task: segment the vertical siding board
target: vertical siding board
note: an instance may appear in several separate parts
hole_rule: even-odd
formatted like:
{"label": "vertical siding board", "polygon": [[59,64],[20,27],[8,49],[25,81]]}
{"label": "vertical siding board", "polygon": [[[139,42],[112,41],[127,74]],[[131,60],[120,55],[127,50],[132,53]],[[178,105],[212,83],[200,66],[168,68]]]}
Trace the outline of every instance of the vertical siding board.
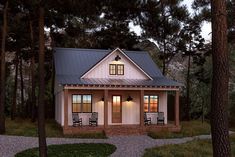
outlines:
{"label": "vertical siding board", "polygon": [[[124,79],[150,79],[140,70],[124,56],[124,55],[117,51],[110,56],[94,69],[88,73],[86,77],[84,78],[107,78]],[[124,75],[109,75],[109,64],[114,63],[114,58],[118,55],[121,57],[120,64],[124,64]]]}

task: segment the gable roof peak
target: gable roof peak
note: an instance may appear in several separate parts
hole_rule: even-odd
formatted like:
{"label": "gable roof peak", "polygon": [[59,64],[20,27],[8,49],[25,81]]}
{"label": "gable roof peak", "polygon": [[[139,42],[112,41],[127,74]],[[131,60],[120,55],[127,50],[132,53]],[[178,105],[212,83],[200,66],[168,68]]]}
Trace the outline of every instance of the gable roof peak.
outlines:
{"label": "gable roof peak", "polygon": [[[54,47],[54,57],[55,63],[56,75],[68,75],[68,76],[76,74],[79,78],[90,69],[100,61],[112,51],[111,49],[95,49],[73,48],[68,48]],[[151,58],[149,53],[145,51],[131,50],[124,50],[125,54],[130,58],[150,76],[153,78],[156,77],[161,77],[163,76],[160,69],[158,67]]]}
{"label": "gable roof peak", "polygon": [[151,80],[153,80],[153,78],[148,74],[136,63],[123,51],[119,48],[117,46],[117,48],[108,53],[107,55],[98,62],[91,68],[80,77],[83,78],[94,69],[99,65],[110,56],[115,52],[118,50],[121,54],[122,54],[132,63],[146,76]]}

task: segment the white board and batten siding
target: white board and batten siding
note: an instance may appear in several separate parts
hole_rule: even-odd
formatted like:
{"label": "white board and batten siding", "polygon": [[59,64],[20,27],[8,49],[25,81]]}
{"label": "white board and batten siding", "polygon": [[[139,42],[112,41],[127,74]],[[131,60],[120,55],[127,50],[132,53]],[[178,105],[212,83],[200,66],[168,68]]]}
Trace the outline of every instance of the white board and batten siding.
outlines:
{"label": "white board and batten siding", "polygon": [[[139,93],[135,91],[129,92],[123,92],[120,94],[118,94],[122,96],[122,123],[112,123],[112,95],[117,95],[117,94],[110,91],[108,99],[108,125],[118,125],[122,124],[126,125],[135,124],[137,125],[140,124],[140,102]],[[92,93],[92,112],[98,112],[98,125],[104,125],[104,103],[101,99],[103,95],[103,93],[97,91]],[[63,126],[64,124],[64,101],[63,92],[60,92],[56,97],[56,110],[55,117],[56,115],[56,120],[59,124]],[[167,123],[167,92],[158,92],[155,94],[159,96],[159,112],[164,112],[165,122],[166,125]],[[71,99],[68,99],[68,125],[72,127],[72,104]],[[89,119],[91,115],[91,113],[79,113],[79,114],[83,121],[83,125],[89,125]],[[157,113],[147,113],[147,117],[151,117],[152,123],[155,124],[157,123]],[[133,99],[133,101],[126,101],[126,99],[129,94]],[[69,93],[68,98],[69,98],[73,97],[71,93]]]}
{"label": "white board and batten siding", "polygon": [[[165,116],[164,123],[167,124],[167,92],[160,92],[158,93],[157,94],[159,98],[159,109],[158,107],[159,111],[157,112],[164,112],[164,118]],[[157,119],[158,113],[147,113],[147,118],[149,118],[150,116],[152,124],[157,124]]]}
{"label": "white board and batten siding", "polygon": [[55,94],[55,104],[56,102],[55,107],[55,119],[57,122],[59,124],[63,126],[64,124],[64,92],[62,91],[58,92]]}
{"label": "white board and batten siding", "polygon": [[[85,74],[82,78],[90,78],[95,79],[93,78],[116,79],[138,79],[147,80],[151,79],[147,74],[128,58],[118,49],[109,55],[101,62],[96,65]],[[140,95],[139,91],[123,91],[117,95],[122,95],[122,124],[140,124]],[[55,96],[56,100],[55,111],[55,118],[58,123],[63,126],[64,124],[64,93],[62,88],[59,84],[55,82],[55,90],[56,88]],[[98,112],[98,125],[104,125],[104,102],[101,100],[104,94],[103,91],[91,91],[91,93],[85,93],[92,95],[92,112]],[[167,124],[167,92],[161,91],[155,91],[152,95],[159,95],[159,112],[164,112],[165,124]],[[109,91],[108,102],[108,125],[121,125],[117,123],[112,123],[112,96],[118,93],[114,89]],[[124,64],[124,75],[109,75],[109,64]],[[73,92],[74,93],[68,92],[68,125],[72,126],[73,122],[72,121],[72,94],[82,94],[78,92],[77,93]],[[78,113],[82,119],[84,125],[89,125],[89,119],[92,113]],[[147,113],[147,117],[151,117],[153,125],[157,123],[157,113]],[[130,95],[133,99],[133,101],[127,102],[126,99]],[[115,61],[115,58],[118,54],[121,58],[119,61]]]}
{"label": "white board and batten siding", "polygon": [[[94,78],[117,79],[150,79],[125,56],[117,50],[114,52],[99,64],[85,74],[83,78]],[[124,64],[124,75],[110,75],[109,72],[109,65],[111,64]],[[118,61],[116,61],[114,60],[117,55],[118,55],[122,58]]]}
{"label": "white board and batten siding", "polygon": [[[103,93],[98,91],[94,91],[91,93],[86,93],[92,95],[92,112],[98,112],[98,125],[104,125],[104,102],[101,100],[103,96]],[[68,96],[68,125],[71,126],[72,126],[73,122],[72,121],[72,94],[81,94],[79,93],[69,93]],[[83,125],[89,125],[89,118],[91,117],[91,113],[79,113],[79,117],[83,119],[82,120]]]}
{"label": "white board and batten siding", "polygon": [[[115,91],[111,91],[109,92],[108,107],[108,125],[118,125],[122,124],[126,125],[135,124],[140,124],[140,104],[139,91],[123,91],[119,92]],[[122,123],[112,123],[112,96],[115,95],[119,95],[121,96],[122,104]],[[133,98],[133,100],[128,102],[126,100],[129,95]]]}

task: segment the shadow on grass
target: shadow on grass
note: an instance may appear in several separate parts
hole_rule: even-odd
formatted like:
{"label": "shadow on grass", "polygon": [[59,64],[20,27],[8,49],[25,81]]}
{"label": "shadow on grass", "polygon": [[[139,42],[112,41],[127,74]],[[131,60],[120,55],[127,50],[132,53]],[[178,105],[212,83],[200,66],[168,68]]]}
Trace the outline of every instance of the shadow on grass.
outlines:
{"label": "shadow on grass", "polygon": [[[186,157],[208,157],[212,157],[213,155],[212,148],[212,144],[211,140],[193,140],[193,141],[182,144],[168,145],[154,148],[148,149],[145,150],[145,152],[144,157]],[[233,134],[230,136],[231,144],[232,156],[235,156],[235,134]]]}
{"label": "shadow on grass", "polygon": [[[48,148],[48,157],[91,157],[106,157],[110,155],[114,152],[115,152],[116,148],[114,145],[101,143],[95,143],[97,144],[91,143],[82,143],[80,144],[72,144],[54,145],[49,145]],[[39,157],[39,153],[38,148],[32,148],[34,149],[29,149],[19,153],[14,156],[16,157]]]}
{"label": "shadow on grass", "polygon": [[202,135],[210,134],[210,124],[206,122],[202,123],[201,121],[183,121],[185,122],[181,122],[181,131],[179,132],[171,132],[166,129],[160,130],[162,131],[154,132],[152,131],[148,132],[148,136],[149,136],[155,139],[168,138],[176,138],[189,137],[193,136]]}
{"label": "shadow on grass", "polygon": [[[13,121],[8,118],[6,120],[6,133],[4,134],[8,135],[25,136],[36,137],[38,136],[37,129],[37,122],[31,122],[30,119],[17,119]],[[102,139],[107,138],[105,134],[105,132],[85,133],[82,133],[74,135],[64,135],[62,130],[61,126],[56,123],[55,120],[54,120],[51,119],[46,121],[46,127],[45,125],[46,131],[47,138],[48,137],[54,137],[73,138],[87,138]]]}

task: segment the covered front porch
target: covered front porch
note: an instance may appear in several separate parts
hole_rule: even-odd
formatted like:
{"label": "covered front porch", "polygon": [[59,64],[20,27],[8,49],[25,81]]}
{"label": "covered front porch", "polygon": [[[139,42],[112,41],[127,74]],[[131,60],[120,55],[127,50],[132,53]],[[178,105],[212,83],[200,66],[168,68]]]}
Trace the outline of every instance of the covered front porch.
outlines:
{"label": "covered front porch", "polygon": [[[64,134],[72,134],[92,132],[105,131],[108,135],[119,134],[143,134],[149,131],[161,131],[159,130],[180,131],[179,118],[179,88],[174,86],[168,87],[153,87],[155,88],[147,87],[115,87],[79,86],[65,86],[62,93],[62,99],[57,101],[63,101],[63,109],[62,114],[61,123],[59,122],[63,128]],[[74,127],[73,124],[72,113],[73,115],[75,109],[73,105],[73,95],[91,95],[91,105],[90,112],[78,112],[80,118],[82,118],[82,125]],[[170,91],[175,93],[174,104],[174,116],[175,118],[173,122],[168,122],[167,115],[167,93]],[[89,126],[89,118],[93,112],[98,112],[98,126]],[[158,113],[163,111],[165,119],[163,125],[158,125],[157,122]],[[146,112],[147,118],[151,118],[151,125],[145,125],[144,120],[144,114]],[[157,97],[156,106],[151,105],[154,104],[155,100],[151,100],[150,96]],[[131,98],[128,102],[128,97]],[[150,100],[146,101],[148,97]]]}

